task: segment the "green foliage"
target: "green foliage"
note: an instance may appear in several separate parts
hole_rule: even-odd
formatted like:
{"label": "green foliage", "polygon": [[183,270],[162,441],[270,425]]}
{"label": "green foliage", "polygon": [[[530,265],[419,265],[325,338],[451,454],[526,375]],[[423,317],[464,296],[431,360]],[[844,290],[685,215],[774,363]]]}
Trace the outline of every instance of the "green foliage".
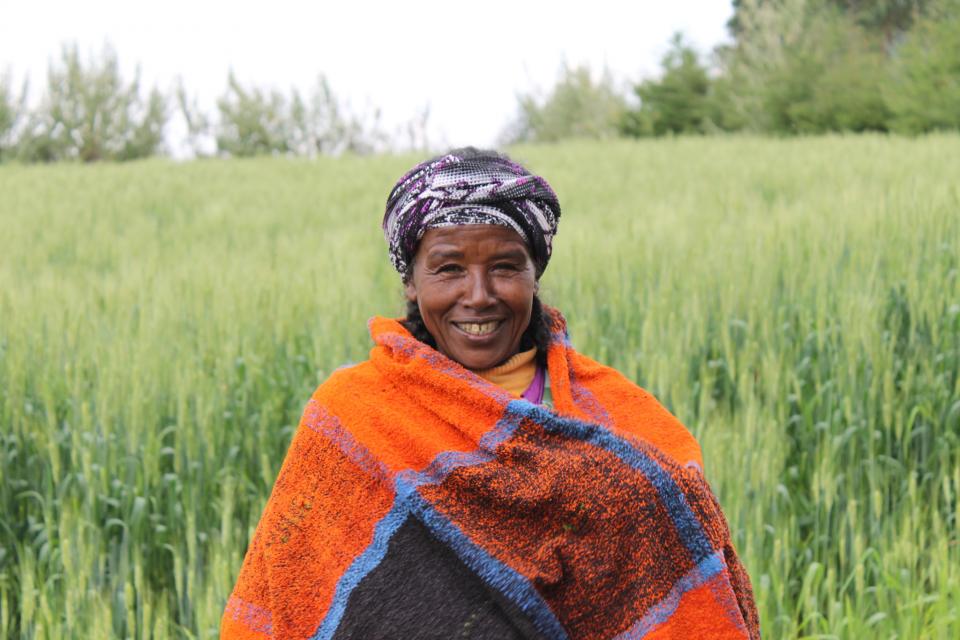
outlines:
{"label": "green foliage", "polygon": [[939,129],[960,129],[960,4],[955,0],[735,0],[735,15],[730,25],[737,42],[722,55],[723,75],[717,82],[723,100],[717,102],[721,119],[749,129],[779,133],[815,133],[829,131],[893,130],[912,134]]}
{"label": "green foliage", "polygon": [[813,79],[809,96],[787,109],[793,120],[793,127],[800,132],[850,131],[859,132],[872,130],[883,131],[887,129],[890,113],[881,89],[886,80],[885,58],[879,41],[854,26],[842,23],[827,26],[819,49],[822,57],[808,71],[820,71]]}
{"label": "green foliage", "polygon": [[[368,118],[355,113],[336,97],[327,79],[321,74],[307,99],[294,90],[291,98],[290,111],[292,137],[290,147],[299,155],[307,156],[337,154],[344,152],[367,154],[386,148],[389,136],[379,127],[380,111],[376,111]],[[427,115],[425,111],[421,116],[425,128]]]}
{"label": "green foliage", "polygon": [[189,95],[183,83],[182,78],[178,78],[174,93],[176,105],[186,127],[186,136],[184,142],[194,157],[202,157],[210,155],[211,151],[206,142],[208,138],[212,137],[212,124],[209,116],[202,111],[198,105],[197,100]]}
{"label": "green foliage", "polygon": [[741,5],[738,42],[723,55],[724,84],[723,107],[734,111],[735,117],[726,119],[742,122],[745,128],[776,133],[816,133],[830,131],[886,130],[890,113],[881,91],[886,78],[886,60],[881,39],[859,27],[851,17],[824,4],[807,0],[785,0],[781,3],[745,1]]}
{"label": "green foliage", "polygon": [[[726,66],[726,73],[718,74],[711,79],[710,91],[707,102],[707,123],[706,131],[713,133],[720,131],[739,131],[759,128],[751,125],[749,119],[751,114],[743,108],[744,95],[738,79]],[[725,60],[734,55],[729,47],[718,47],[715,51],[715,57],[722,68]]]}
{"label": "green foliage", "polygon": [[550,142],[571,138],[609,138],[618,135],[618,125],[625,110],[625,100],[615,88],[611,76],[605,71],[598,80],[594,79],[588,67],[580,66],[574,68],[564,65],[556,84],[545,97],[539,98],[533,94],[519,95],[519,115],[501,136],[505,142],[535,141]]}
{"label": "green foliage", "polygon": [[267,92],[259,88],[242,87],[231,70],[228,77],[228,87],[225,93],[217,102],[219,114],[216,136],[217,149],[222,153],[239,157],[288,152],[291,135],[287,101],[284,95],[276,91]]}
{"label": "green foliage", "polygon": [[683,38],[682,34],[676,33],[671,41],[670,48],[662,60],[663,74],[659,79],[643,81],[633,89],[640,101],[639,108],[626,112],[621,129],[625,135],[636,137],[648,135],[663,135],[669,133],[704,133],[709,115],[709,95],[711,86],[706,67],[700,63],[698,54]]}
{"label": "green foliage", "polygon": [[[851,16],[858,24],[874,32],[882,35],[887,43],[891,42],[896,35],[909,30],[916,18],[923,13],[928,6],[938,0],[821,0],[819,6],[836,8]],[[780,0],[733,0],[734,13],[727,25],[730,33],[736,37],[741,36],[744,20],[744,13],[753,10],[762,5],[775,8]]]}
{"label": "green foliage", "polygon": [[[273,154],[293,154],[305,156],[336,154],[343,152],[368,153],[384,148],[387,143],[387,135],[378,127],[379,113],[375,113],[370,124],[365,123],[366,119],[352,113],[336,97],[326,79],[320,76],[312,93],[305,99],[294,89],[289,97],[279,92],[243,87],[231,71],[228,78],[228,90],[218,101],[219,118],[215,126],[216,145],[221,154],[240,157]],[[198,118],[186,115],[188,122],[195,122]],[[181,107],[187,115],[188,110],[181,98]]]}
{"label": "green foliage", "polygon": [[[26,82],[18,95],[13,89],[10,72],[0,74],[0,161],[15,157],[26,162],[126,160],[162,154],[167,118],[167,97],[154,87],[145,97],[140,93],[139,72],[131,83],[122,78],[116,52],[107,44],[99,55],[82,60],[76,45],[63,46],[60,59],[48,68],[46,91],[37,107],[27,107]],[[366,154],[389,149],[397,137],[402,136],[409,142],[409,149],[429,147],[427,137],[429,109],[425,108],[399,127],[399,133],[393,137],[380,126],[380,110],[358,112],[336,97],[322,74],[307,97],[294,90],[288,95],[278,91],[243,86],[230,71],[226,89],[217,102],[217,115],[205,114],[179,81],[171,96],[187,129],[185,145],[196,156],[212,155],[243,156],[278,154],[308,156],[348,153]]]}
{"label": "green foliage", "polygon": [[889,44],[899,34],[908,31],[916,18],[923,14],[926,9],[938,0],[830,0],[830,4],[840,8],[849,14],[862,26],[883,36],[885,42]]}
{"label": "green foliage", "polygon": [[116,52],[106,46],[99,57],[93,57],[84,63],[76,45],[64,46],[59,62],[51,65],[48,71],[47,89],[39,109],[32,113],[20,143],[19,156],[27,161],[79,160],[85,162],[104,160],[127,160],[154,155],[160,151],[163,140],[163,130],[167,120],[166,100],[157,89],[152,89],[146,98],[141,97],[138,76],[128,83],[121,76]]}
{"label": "green foliage", "polygon": [[848,131],[885,130],[889,113],[880,89],[885,79],[883,53],[878,39],[873,39],[849,20],[838,14],[827,12],[810,16],[805,30],[793,49],[786,54],[784,67],[778,70],[783,82],[777,83],[777,72],[773,77],[766,104],[778,132],[819,133],[829,131]]}
{"label": "green foliage", "polygon": [[12,75],[8,70],[0,75],[0,162],[8,159],[14,155],[16,150],[18,129],[24,119],[26,110],[25,106],[27,93],[27,84],[26,79],[18,96],[12,85]]}
{"label": "green foliage", "polygon": [[[576,348],[646,386],[697,435],[704,451],[705,470],[729,521],[734,543],[752,578],[765,638],[960,638],[960,216],[958,134],[936,134],[917,139],[871,135],[778,140],[738,137],[586,142],[516,148],[514,155],[549,179],[563,198],[564,216],[540,293],[565,313]],[[221,613],[305,402],[334,368],[368,355],[367,318],[403,311],[402,287],[386,256],[377,216],[388,188],[415,158],[346,156],[303,161],[269,158],[199,162],[0,167],[0,611],[0,638],[215,638]]]}
{"label": "green foliage", "polygon": [[930,14],[918,22],[898,49],[894,57],[885,96],[893,112],[892,126],[895,130],[907,133],[917,133],[939,129],[960,129],[960,1],[947,0],[935,5]]}

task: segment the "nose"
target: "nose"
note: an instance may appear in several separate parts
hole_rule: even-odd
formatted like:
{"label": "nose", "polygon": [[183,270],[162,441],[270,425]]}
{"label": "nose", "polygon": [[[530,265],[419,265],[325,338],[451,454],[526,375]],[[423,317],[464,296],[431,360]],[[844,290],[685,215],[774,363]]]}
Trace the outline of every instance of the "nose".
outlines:
{"label": "nose", "polygon": [[466,307],[474,309],[481,309],[496,305],[496,297],[490,282],[488,280],[486,273],[470,270],[469,269],[465,281],[465,290],[461,300],[462,304]]}

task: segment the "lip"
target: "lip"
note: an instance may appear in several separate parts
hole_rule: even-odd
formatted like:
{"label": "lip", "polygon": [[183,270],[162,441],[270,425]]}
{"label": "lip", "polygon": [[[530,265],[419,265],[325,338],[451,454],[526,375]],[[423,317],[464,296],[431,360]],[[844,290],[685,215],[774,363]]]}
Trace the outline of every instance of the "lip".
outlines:
{"label": "lip", "polygon": [[[484,320],[459,320],[451,321],[451,325],[459,335],[471,341],[480,343],[489,341],[497,336],[506,324],[505,318],[491,318]],[[458,326],[457,323],[470,323],[485,324],[483,323],[498,322],[499,324],[495,330],[485,335],[479,336],[465,331]]]}
{"label": "lip", "polygon": [[473,323],[482,324],[492,322],[501,322],[506,319],[502,317],[490,317],[488,318],[468,318],[470,319],[465,318],[452,320],[449,322],[455,323],[459,323],[463,324],[468,323]]}

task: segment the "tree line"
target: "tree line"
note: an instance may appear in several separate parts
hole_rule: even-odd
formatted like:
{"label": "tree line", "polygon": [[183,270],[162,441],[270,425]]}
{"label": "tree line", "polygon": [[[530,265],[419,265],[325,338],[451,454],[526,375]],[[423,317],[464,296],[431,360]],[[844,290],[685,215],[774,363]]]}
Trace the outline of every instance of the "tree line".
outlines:
{"label": "tree line", "polygon": [[[544,94],[519,95],[516,116],[502,131],[501,142],[548,142],[574,137],[637,137],[743,131],[779,135],[874,131],[913,134],[960,127],[960,0],[733,0],[734,14],[728,25],[732,41],[703,56],[678,33],[671,41],[658,76],[621,87],[608,71],[596,78],[587,67],[564,68],[552,88]],[[178,115],[187,128],[183,143],[193,155],[253,156],[263,154],[316,155],[377,152],[394,148],[428,149],[427,108],[390,133],[382,126],[378,110],[359,112],[337,97],[322,74],[307,94],[244,86],[231,71],[213,114],[203,112],[181,84],[166,94],[155,88],[143,92],[138,75],[131,80],[122,78],[116,53],[107,46],[100,55],[84,60],[75,45],[63,47],[60,59],[49,67],[44,94],[36,106],[28,106],[26,83],[16,88],[9,72],[0,76],[0,161],[15,159],[27,162],[125,160],[167,153],[165,131],[172,116]]]}
{"label": "tree line", "polygon": [[43,95],[35,107],[28,104],[28,84],[16,87],[8,70],[0,78],[0,161],[15,160],[26,162],[129,160],[168,153],[166,129],[173,116],[179,116],[187,129],[182,144],[194,156],[218,155],[240,157],[268,154],[285,154],[305,156],[379,152],[400,144],[407,148],[427,148],[427,107],[392,132],[383,127],[379,110],[358,111],[336,96],[326,78],[320,74],[311,90],[304,94],[294,89],[288,93],[243,85],[232,71],[227,75],[227,88],[216,101],[216,111],[211,116],[199,108],[197,98],[188,94],[181,81],[166,94],[155,87],[144,92],[138,73],[130,81],[122,77],[116,52],[107,44],[99,54],[83,59],[76,45],[67,45],[48,69]]}
{"label": "tree line", "polygon": [[549,141],[578,136],[604,137],[621,136],[636,137],[744,131],[780,135],[875,131],[914,134],[960,127],[960,0],[734,0],[734,14],[728,25],[733,42],[716,48],[708,58],[700,54],[678,33],[661,61],[660,76],[633,84],[626,93],[619,90],[608,73],[595,80],[586,67],[565,68],[554,87],[544,96],[524,95],[519,99],[519,115],[504,135],[504,141]]}

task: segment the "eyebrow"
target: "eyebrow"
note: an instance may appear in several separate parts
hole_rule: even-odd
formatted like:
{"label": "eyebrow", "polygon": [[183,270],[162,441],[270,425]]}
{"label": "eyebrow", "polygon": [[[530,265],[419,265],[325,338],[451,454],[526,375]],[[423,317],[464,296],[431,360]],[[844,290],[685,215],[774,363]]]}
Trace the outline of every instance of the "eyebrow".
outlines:
{"label": "eyebrow", "polygon": [[[446,249],[440,248],[429,251],[426,257],[429,260],[461,259],[465,256],[464,252],[453,248]],[[491,260],[495,261],[504,259],[522,261],[526,259],[527,255],[523,249],[515,248],[503,250],[491,256]]]}
{"label": "eyebrow", "polygon": [[522,261],[526,259],[527,255],[522,249],[509,249],[498,253],[493,256],[493,260],[500,260],[505,259]]}
{"label": "eyebrow", "polygon": [[461,251],[452,248],[450,249],[434,249],[429,252],[426,257],[431,260],[452,259],[462,258],[465,254]]}

